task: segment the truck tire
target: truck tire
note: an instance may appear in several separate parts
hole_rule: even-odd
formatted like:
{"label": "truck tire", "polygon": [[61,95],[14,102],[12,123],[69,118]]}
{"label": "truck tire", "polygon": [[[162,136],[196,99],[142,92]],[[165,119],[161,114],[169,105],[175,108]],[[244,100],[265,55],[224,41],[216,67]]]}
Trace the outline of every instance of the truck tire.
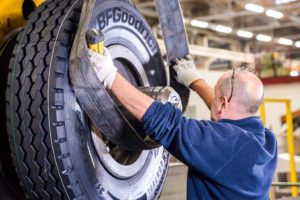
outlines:
{"label": "truck tire", "polygon": [[[19,35],[10,64],[10,70],[6,92],[7,110],[7,124],[14,164],[22,186],[29,199],[150,199],[157,199],[162,189],[168,170],[169,155],[166,150],[161,147],[152,150],[136,152],[124,151],[105,139],[99,130],[93,126],[77,101],[70,85],[68,76],[69,54],[79,18],[82,0],[54,0],[45,2],[31,14],[24,28],[23,33]],[[105,21],[113,29],[115,34],[107,34],[106,44],[111,51],[120,70],[133,84],[149,86],[166,85],[166,74],[157,44],[145,20],[127,0],[102,0],[97,6],[99,12],[93,19],[93,26],[105,26],[99,24],[99,18],[114,10],[118,10],[124,18],[119,21]],[[123,64],[131,62],[114,51],[122,51],[122,49],[141,64],[140,69],[132,65]],[[135,29],[129,18],[141,24],[143,30]],[[134,38],[135,43],[130,42],[127,38]],[[139,43],[139,48],[134,44]],[[105,11],[100,9],[106,7]]]}
{"label": "truck tire", "polygon": [[0,190],[1,188],[0,195],[0,199],[25,199],[23,192],[19,184],[18,178],[13,166],[9,144],[9,141],[6,129],[6,112],[5,93],[7,82],[8,71],[9,63],[16,41],[18,34],[23,28],[19,28],[12,31],[8,34],[4,40],[0,45],[0,125],[1,129],[0,138]]}

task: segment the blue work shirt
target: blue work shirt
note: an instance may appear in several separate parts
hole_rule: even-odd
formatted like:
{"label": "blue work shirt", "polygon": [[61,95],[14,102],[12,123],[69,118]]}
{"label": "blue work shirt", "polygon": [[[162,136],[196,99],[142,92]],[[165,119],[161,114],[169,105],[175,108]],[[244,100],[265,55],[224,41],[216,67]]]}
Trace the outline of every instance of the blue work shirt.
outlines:
{"label": "blue work shirt", "polygon": [[268,199],[270,186],[277,162],[277,143],[274,135],[267,129],[265,129],[263,124],[259,117],[255,116],[237,120],[230,120],[226,119],[216,122],[208,120],[199,120],[187,119],[183,117],[182,112],[171,105],[170,103],[162,104],[155,101],[148,109],[143,117],[142,123],[144,133],[148,135],[161,144],[175,157],[188,166],[187,199],[198,200],[224,199],[225,200]]}

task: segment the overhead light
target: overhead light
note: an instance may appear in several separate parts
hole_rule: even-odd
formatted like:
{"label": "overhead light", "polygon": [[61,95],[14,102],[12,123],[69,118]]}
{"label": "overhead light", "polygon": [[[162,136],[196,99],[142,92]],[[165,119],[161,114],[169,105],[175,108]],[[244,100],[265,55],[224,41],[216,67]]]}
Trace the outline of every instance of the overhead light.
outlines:
{"label": "overhead light", "polygon": [[201,21],[197,20],[192,20],[191,23],[192,26],[200,28],[207,28],[208,26],[208,22]]}
{"label": "overhead light", "polygon": [[221,25],[216,25],[215,28],[216,31],[224,33],[231,33],[232,32],[232,28],[227,26]]}
{"label": "overhead light", "polygon": [[256,4],[248,3],[245,5],[245,9],[253,12],[259,13],[263,13],[265,9],[261,6]]}
{"label": "overhead light", "polygon": [[290,46],[293,45],[293,41],[289,39],[285,38],[279,38],[278,41],[279,44],[284,45]]}
{"label": "overhead light", "polygon": [[238,30],[237,33],[238,36],[246,38],[252,38],[253,37],[253,33],[251,32],[246,31],[242,30]]}
{"label": "overhead light", "polygon": [[297,71],[291,71],[290,74],[290,76],[294,77],[299,76],[299,72]]}
{"label": "overhead light", "polygon": [[257,40],[265,42],[270,42],[272,39],[272,37],[267,35],[262,34],[258,34],[256,37]]}
{"label": "overhead light", "polygon": [[283,13],[275,10],[269,9],[266,11],[266,15],[273,18],[279,19],[284,17]]}
{"label": "overhead light", "polygon": [[298,42],[295,42],[295,46],[299,48],[300,48],[300,41],[296,41]]}
{"label": "overhead light", "polygon": [[275,4],[278,4],[276,5],[281,4],[285,4],[297,1],[295,0],[275,0]]}

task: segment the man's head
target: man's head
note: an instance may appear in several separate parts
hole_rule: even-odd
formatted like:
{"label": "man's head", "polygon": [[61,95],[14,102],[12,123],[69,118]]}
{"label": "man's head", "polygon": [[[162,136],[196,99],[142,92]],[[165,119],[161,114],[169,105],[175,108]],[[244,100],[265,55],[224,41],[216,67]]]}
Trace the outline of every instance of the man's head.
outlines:
{"label": "man's head", "polygon": [[263,87],[262,83],[258,77],[254,73],[249,71],[247,67],[242,67],[229,72],[224,73],[219,79],[214,89],[215,95],[212,105],[211,110],[211,116],[213,120],[218,121],[221,119],[240,119],[248,117],[254,115],[258,110],[262,101],[263,97]]}

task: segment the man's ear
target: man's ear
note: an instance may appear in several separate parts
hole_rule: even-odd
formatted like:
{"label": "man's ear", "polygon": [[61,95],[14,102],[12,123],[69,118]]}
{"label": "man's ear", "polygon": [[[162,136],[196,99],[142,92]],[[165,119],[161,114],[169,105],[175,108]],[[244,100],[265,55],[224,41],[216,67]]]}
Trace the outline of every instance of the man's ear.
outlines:
{"label": "man's ear", "polygon": [[220,100],[221,100],[221,106],[219,112],[221,114],[226,112],[228,108],[229,102],[228,104],[228,100],[226,96],[222,96]]}

